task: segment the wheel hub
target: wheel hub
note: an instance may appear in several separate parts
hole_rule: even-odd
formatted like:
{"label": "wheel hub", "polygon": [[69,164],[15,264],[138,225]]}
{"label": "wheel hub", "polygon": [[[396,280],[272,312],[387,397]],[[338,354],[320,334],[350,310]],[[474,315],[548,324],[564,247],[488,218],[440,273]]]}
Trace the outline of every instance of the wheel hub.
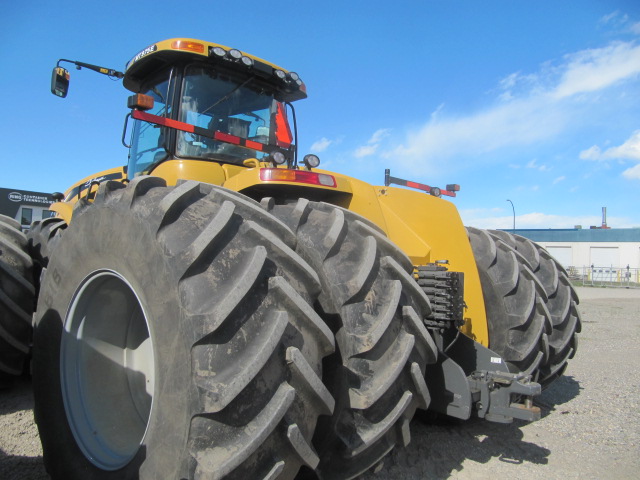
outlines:
{"label": "wheel hub", "polygon": [[94,465],[105,470],[115,470],[123,467],[133,459],[145,435],[151,413],[154,384],[154,356],[147,318],[136,292],[123,276],[112,270],[98,270],[87,276],[76,291],[68,311],[61,343],[61,384],[65,409],[73,435],[84,454]]}

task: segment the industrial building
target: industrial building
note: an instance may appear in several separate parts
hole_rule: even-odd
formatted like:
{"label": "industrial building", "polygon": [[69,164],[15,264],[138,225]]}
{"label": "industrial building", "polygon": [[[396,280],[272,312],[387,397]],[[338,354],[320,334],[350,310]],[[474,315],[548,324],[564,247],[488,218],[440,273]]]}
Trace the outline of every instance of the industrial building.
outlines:
{"label": "industrial building", "polygon": [[0,188],[0,214],[8,216],[20,222],[23,230],[28,230],[32,222],[50,217],[54,214],[49,208],[51,204],[54,200],[52,194],[48,193],[14,189]]}
{"label": "industrial building", "polygon": [[566,268],[571,266],[578,267],[592,266],[621,268],[629,266],[631,268],[640,268],[640,228],[614,229],[525,229],[515,230],[515,233],[536,242],[546,249]]}
{"label": "industrial building", "polygon": [[577,279],[594,283],[640,283],[640,228],[595,228],[587,229],[576,228],[572,229],[526,229],[504,230],[527,238],[537,243],[548,250],[569,272],[571,276]]}

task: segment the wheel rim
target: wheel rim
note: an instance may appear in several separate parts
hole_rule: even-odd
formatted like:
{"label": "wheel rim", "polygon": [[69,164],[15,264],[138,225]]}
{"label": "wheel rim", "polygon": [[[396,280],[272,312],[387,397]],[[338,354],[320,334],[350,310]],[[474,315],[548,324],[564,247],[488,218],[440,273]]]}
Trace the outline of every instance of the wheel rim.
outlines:
{"label": "wheel rim", "polygon": [[61,343],[61,382],[64,405],[72,432],[81,450],[94,465],[105,470],[115,470],[123,467],[135,456],[146,433],[152,407],[154,380],[154,356],[147,318],[136,292],[121,274],[110,270],[99,270],[86,277],[76,292],[69,308]]}

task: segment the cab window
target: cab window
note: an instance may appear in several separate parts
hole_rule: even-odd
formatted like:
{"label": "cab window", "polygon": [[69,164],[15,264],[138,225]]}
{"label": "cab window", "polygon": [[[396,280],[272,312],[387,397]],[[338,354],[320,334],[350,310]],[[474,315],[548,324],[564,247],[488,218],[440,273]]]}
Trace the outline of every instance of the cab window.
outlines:
{"label": "cab window", "polygon": [[[212,132],[220,132],[263,144],[271,144],[272,120],[277,107],[272,94],[254,85],[251,78],[242,80],[234,79],[219,73],[209,66],[191,65],[186,68],[184,77],[180,110],[180,120],[189,124],[204,128]],[[218,141],[192,133],[177,132],[177,156],[181,157],[211,159],[230,163],[241,164],[246,158],[261,158],[265,155],[262,151]]]}

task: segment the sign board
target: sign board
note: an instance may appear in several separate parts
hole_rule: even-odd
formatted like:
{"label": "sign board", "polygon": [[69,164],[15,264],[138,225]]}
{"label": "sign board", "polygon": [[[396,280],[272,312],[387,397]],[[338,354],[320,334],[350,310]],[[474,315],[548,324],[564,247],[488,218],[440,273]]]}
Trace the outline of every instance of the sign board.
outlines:
{"label": "sign board", "polygon": [[46,209],[53,203],[53,198],[51,194],[47,193],[38,192],[14,189],[0,188],[0,214],[6,215],[12,218],[15,218],[21,206],[25,206],[38,207]]}

